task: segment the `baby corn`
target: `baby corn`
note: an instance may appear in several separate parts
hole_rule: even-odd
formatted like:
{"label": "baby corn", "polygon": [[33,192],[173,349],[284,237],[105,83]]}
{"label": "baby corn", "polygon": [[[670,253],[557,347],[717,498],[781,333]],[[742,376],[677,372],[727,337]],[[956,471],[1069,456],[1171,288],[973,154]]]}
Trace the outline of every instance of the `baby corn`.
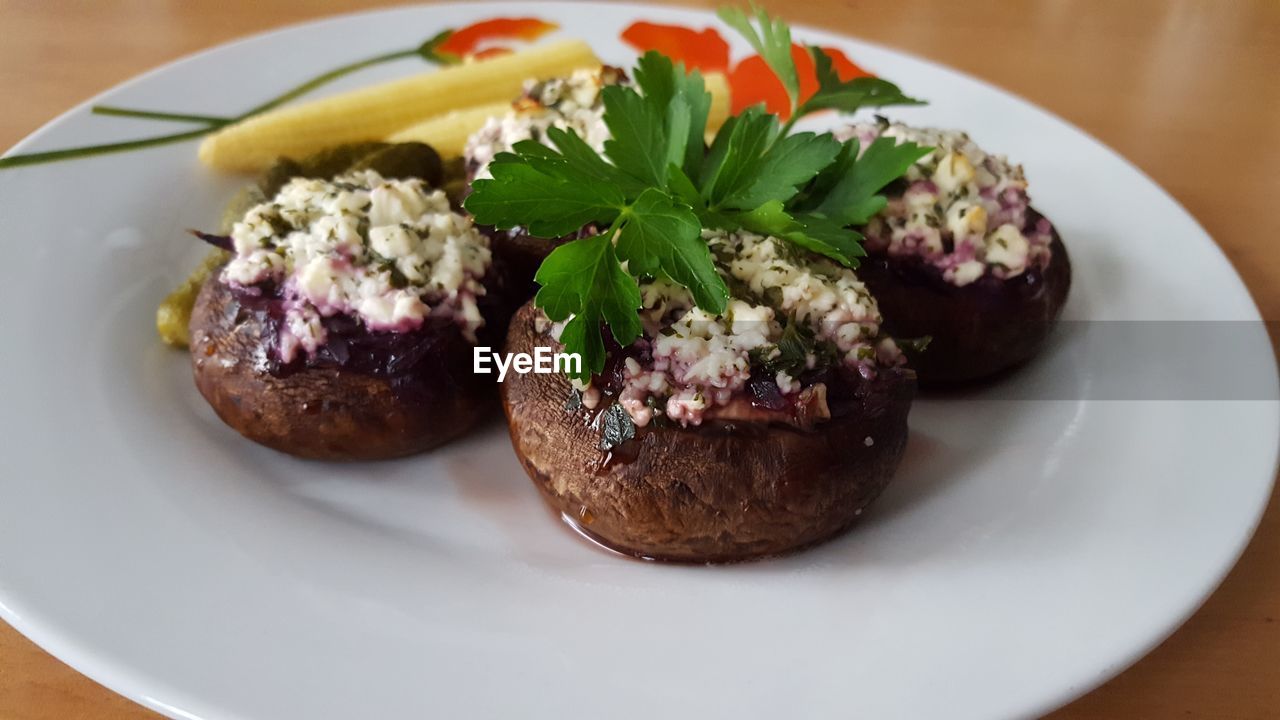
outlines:
{"label": "baby corn", "polygon": [[[462,155],[468,138],[483,126],[489,117],[500,117],[512,109],[510,101],[490,104],[456,110],[433,117],[403,129],[385,138],[390,142],[421,142],[429,144],[444,158],[458,157]],[[705,76],[705,85],[712,98],[708,119],[708,131],[713,134],[728,118],[730,111],[730,91],[725,75],[718,73],[712,73]]]}
{"label": "baby corn", "polygon": [[589,45],[579,40],[565,40],[478,62],[446,68],[264,113],[224,128],[204,139],[198,154],[203,163],[220,170],[248,172],[262,170],[281,156],[299,157],[323,148],[349,142],[382,139],[426,118],[456,110],[507,101],[519,94],[526,78],[546,78],[567,74],[576,68],[600,65]]}

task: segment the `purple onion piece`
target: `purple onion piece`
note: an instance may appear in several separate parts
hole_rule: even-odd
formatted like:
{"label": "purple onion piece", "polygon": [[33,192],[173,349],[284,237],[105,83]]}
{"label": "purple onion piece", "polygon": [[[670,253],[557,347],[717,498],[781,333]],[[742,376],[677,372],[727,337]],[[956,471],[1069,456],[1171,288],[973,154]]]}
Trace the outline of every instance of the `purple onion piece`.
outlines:
{"label": "purple onion piece", "polygon": [[789,404],[777,384],[772,380],[754,378],[748,381],[747,387],[751,397],[752,406],[770,410],[782,410],[787,408]]}

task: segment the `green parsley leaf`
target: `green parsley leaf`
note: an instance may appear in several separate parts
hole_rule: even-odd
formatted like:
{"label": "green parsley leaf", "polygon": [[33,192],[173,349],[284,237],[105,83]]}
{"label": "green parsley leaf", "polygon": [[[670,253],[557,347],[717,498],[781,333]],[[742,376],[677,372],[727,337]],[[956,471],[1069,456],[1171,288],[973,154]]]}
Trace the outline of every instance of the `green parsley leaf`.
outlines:
{"label": "green parsley leaf", "polygon": [[[786,86],[794,112],[787,124],[757,105],[727,120],[708,147],[704,143],[711,98],[700,75],[655,52],[646,53],[634,68],[635,86],[613,85],[603,88],[604,121],[611,134],[601,155],[571,130],[549,128],[544,143],[525,140],[489,163],[490,178],[475,181],[465,205],[479,223],[506,229],[520,225],[542,238],[569,235],[590,224],[608,230],[556,247],[534,277],[541,286],[534,301],[552,320],[565,323],[560,338],[567,350],[583,356],[582,380],[602,371],[605,364],[604,328],[624,347],[641,334],[639,277],[665,277],[688,289],[698,307],[715,315],[726,312],[732,279],[721,275],[702,236],[704,227],[769,235],[852,268],[864,254],[861,235],[850,226],[863,223],[887,202],[878,193],[930,149],[880,138],[860,154],[857,141],[839,143],[828,133],[788,133],[798,116],[820,109],[850,111],[863,106],[917,102],[886,81],[871,78],[840,82],[827,55],[813,49],[820,89],[799,106],[799,85],[787,25],[757,9],[752,17],[731,7],[720,14],[747,37]],[[792,331],[777,348],[787,363],[794,361],[800,338]]]}
{"label": "green parsley leaf", "polygon": [[819,84],[817,91],[801,105],[795,115],[803,116],[822,109],[832,109],[847,113],[852,113],[864,107],[880,107],[890,105],[922,105],[923,101],[907,96],[894,83],[875,77],[862,77],[843,82],[835,70],[830,56],[818,47],[808,45],[807,49],[814,61],[816,78]]}
{"label": "green parsley leaf", "polygon": [[[668,166],[677,165],[684,163],[690,139],[689,134],[691,123],[691,111],[687,99],[683,96],[677,96],[672,99],[667,107],[666,118],[666,153],[663,159]],[[664,175],[664,184],[669,178]]]}
{"label": "green parsley leaf", "polygon": [[689,289],[697,306],[716,314],[724,312],[727,304],[728,292],[724,281],[714,268],[708,245],[701,238],[702,223],[689,207],[675,202],[667,195],[654,189],[646,190],[622,216],[627,222],[618,234],[617,255],[627,261],[631,273],[657,276],[660,272]]}
{"label": "green parsley leaf", "polygon": [[[609,163],[577,134],[555,127],[548,127],[546,136],[553,142],[565,161],[574,167],[576,171],[590,177],[593,182],[618,185],[624,196],[632,197],[637,195],[649,186],[624,173]],[[532,149],[535,154],[542,150]],[[538,148],[545,148],[534,144]]]}
{"label": "green parsley leaf", "polygon": [[862,235],[856,231],[816,213],[790,213],[779,200],[774,200],[765,203],[753,210],[731,216],[731,220],[743,229],[762,235],[771,235],[786,240],[851,268],[858,267],[858,258],[866,255],[861,245]]}
{"label": "green parsley leaf", "polygon": [[700,178],[702,189],[701,195],[709,208],[716,210],[723,208],[745,210],[754,208],[771,199],[788,200],[832,162],[842,147],[830,134],[802,133],[780,136],[777,116],[765,113],[760,106],[753,106],[727,122],[717,134],[708,153]]}
{"label": "green parsley leaf", "polygon": [[788,205],[797,210],[809,210],[821,203],[825,197],[851,170],[860,150],[860,144],[856,138],[844,142],[832,163],[823,169]]}
{"label": "green parsley leaf", "polygon": [[587,224],[611,222],[625,204],[622,188],[615,184],[600,181],[590,170],[535,142],[527,141],[516,145],[516,153],[500,153],[488,167],[493,178],[476,180],[464,205],[478,223],[505,228],[524,226],[535,236],[555,237],[573,232]]}
{"label": "green parsley leaf", "polygon": [[668,188],[674,198],[679,200],[693,209],[695,213],[700,213],[705,207],[698,189],[688,175],[679,167],[673,165],[668,168]]}
{"label": "green parsley leaf", "polygon": [[746,180],[740,187],[719,203],[725,207],[741,209],[754,208],[772,199],[786,201],[796,195],[800,187],[812,180],[833,161],[841,149],[841,143],[828,133],[819,134],[804,132],[778,138],[751,168]]}
{"label": "green parsley leaf", "polygon": [[704,151],[703,142],[711,106],[712,98],[699,71],[686,72],[683,63],[672,64],[671,58],[650,50],[637,63],[634,73],[636,84],[645,99],[656,106],[666,108],[667,157],[669,162],[677,164],[688,174],[696,174]]}
{"label": "green parsley leaf", "polygon": [[701,187],[701,194],[708,206],[714,209],[722,205],[726,199],[746,190],[756,179],[761,158],[779,135],[779,122],[776,115],[765,113],[762,106],[756,105],[748,108],[738,115],[729,119],[721,128],[713,141],[703,165],[699,180]]}
{"label": "green parsley leaf", "polygon": [[695,172],[703,153],[703,140],[712,99],[699,73],[686,73],[683,64],[673,64],[669,58],[650,50],[639,60],[635,69],[637,89],[619,85],[603,88],[602,94],[605,110],[604,120],[612,135],[605,145],[605,152],[616,166],[634,178],[656,187],[666,187],[667,167],[674,163],[689,172]]}
{"label": "green parsley leaf", "polygon": [[573,132],[551,127],[546,134],[555,149],[531,140],[515,144],[512,153],[500,153],[489,166],[490,179],[476,180],[465,205],[479,223],[505,228],[523,225],[534,235],[553,237],[574,233],[589,222],[610,227],[599,239],[581,239],[555,249],[534,278],[543,286],[534,301],[554,320],[569,320],[560,338],[568,351],[582,354],[585,374],[603,370],[604,354],[600,326],[603,321],[622,345],[632,342],[639,333],[637,275],[664,275],[688,288],[697,303],[712,312],[723,312],[729,294],[701,237],[702,224],[690,205],[665,189],[669,176],[686,198],[702,204],[682,166],[698,167],[704,152],[703,137],[711,100],[701,77],[655,53],[649,53],[639,63],[636,72],[643,95],[628,86],[608,86],[602,91],[606,123],[611,133],[603,158]]}
{"label": "green parsley leaf", "polygon": [[798,227],[785,232],[781,237],[812,251],[830,258],[847,267],[855,269],[860,265],[858,258],[866,256],[866,252],[862,245],[863,236],[857,231],[840,222],[815,213],[798,213],[793,216]]}
{"label": "green parsley leaf", "polygon": [[762,8],[753,8],[759,32],[752,24],[750,19],[742,9],[732,6],[723,6],[716,11],[720,19],[740,33],[752,46],[783,84],[794,110],[799,100],[799,77],[792,54],[790,28],[781,20],[774,20]]}
{"label": "green parsley leaf", "polygon": [[789,119],[783,127],[783,135],[802,117],[821,110],[831,109],[846,113],[852,113],[863,107],[879,107],[889,105],[913,105],[924,104],[920,100],[907,96],[894,84],[879,78],[869,77],[856,78],[847,82],[840,79],[830,56],[819,48],[811,46],[806,47],[815,64],[815,74],[819,87],[811,97],[801,102],[798,71],[792,53],[790,30],[782,20],[770,17],[763,9],[753,7],[755,24],[744,10],[733,6],[722,6],[717,15],[748,41],[783,85],[789,97]]}
{"label": "green parsley leaf", "polygon": [[613,163],[624,172],[648,185],[660,187],[665,186],[667,165],[666,136],[664,128],[664,109],[646,100],[634,88],[618,85],[603,87],[602,96],[605,109],[604,120],[612,135],[604,144],[605,152]]}
{"label": "green parsley leaf", "polygon": [[[913,142],[895,143],[894,139],[881,136],[874,141],[858,156],[859,141],[855,138],[847,141],[835,166],[839,175],[823,194],[822,199],[811,210],[846,225],[862,225],[885,206],[885,199],[876,193],[902,175],[917,161],[932,152],[933,148],[920,146]],[[820,178],[826,183],[830,178]]]}
{"label": "green parsley leaf", "polygon": [[637,312],[642,303],[636,279],[621,268],[609,235],[601,234],[578,239],[557,247],[543,262],[534,277],[541,286],[534,301],[553,321],[562,321],[573,315],[562,331],[560,340],[569,352],[577,352],[583,357],[582,372],[577,377],[584,380],[604,369],[605,352],[601,335],[601,322],[607,322],[615,340],[624,347],[634,341],[642,330]]}

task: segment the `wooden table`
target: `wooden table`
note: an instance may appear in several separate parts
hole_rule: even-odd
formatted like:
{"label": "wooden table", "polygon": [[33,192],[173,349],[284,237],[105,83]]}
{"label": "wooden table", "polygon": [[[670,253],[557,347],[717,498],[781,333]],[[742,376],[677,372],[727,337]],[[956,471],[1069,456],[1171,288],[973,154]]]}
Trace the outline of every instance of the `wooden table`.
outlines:
{"label": "wooden table", "polygon": [[[1077,124],[1142,167],[1191,211],[1224,248],[1268,319],[1280,319],[1280,211],[1275,207],[1280,186],[1280,3],[1275,0],[1124,0],[1041,0],[1037,2],[926,0],[810,0],[805,3],[769,3],[791,20],[842,31],[928,57],[994,82]],[[94,93],[181,55],[249,33],[330,13],[335,6],[302,0],[183,0],[100,3],[0,0],[0,93],[6,100],[0,118],[0,148],[8,147],[58,113]],[[1225,583],[1187,624],[1149,656],[1105,686],[1051,716],[1057,720],[1088,718],[1267,718],[1280,716],[1280,508],[1274,496],[1256,537]],[[155,715],[78,674],[0,623],[0,718],[147,718]],[[379,5],[361,0],[347,6]]]}

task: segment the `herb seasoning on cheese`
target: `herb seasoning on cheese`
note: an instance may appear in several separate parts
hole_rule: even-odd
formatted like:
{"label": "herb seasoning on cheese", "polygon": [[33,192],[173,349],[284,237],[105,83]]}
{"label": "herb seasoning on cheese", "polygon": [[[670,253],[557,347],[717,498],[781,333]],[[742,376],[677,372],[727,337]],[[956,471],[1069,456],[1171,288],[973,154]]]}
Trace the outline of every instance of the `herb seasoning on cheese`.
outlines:
{"label": "herb seasoning on cheese", "polygon": [[610,134],[603,120],[604,108],[601,92],[603,86],[620,83],[624,78],[619,70],[607,67],[577,70],[567,77],[527,82],[522,96],[514,102],[511,110],[501,117],[490,118],[483,127],[469,138],[464,151],[467,164],[477,178],[489,177],[487,166],[498,153],[511,151],[518,141],[533,140],[552,146],[545,131],[550,127],[574,131],[599,153]]}
{"label": "herb seasoning on cheese", "polygon": [[1030,268],[1047,266],[1051,253],[1052,227],[1046,219],[1029,220],[1027,186],[1021,166],[1010,164],[1004,156],[987,154],[964,132],[909,127],[900,123],[879,122],[850,125],[835,134],[842,139],[857,138],[864,149],[878,137],[888,137],[935,148],[906,171],[904,192],[891,198],[885,208],[868,222],[864,229],[867,248],[894,256],[917,256],[938,268],[946,281],[957,286],[968,285],[988,273],[1002,279],[1018,276]]}
{"label": "herb seasoning on cheese", "polygon": [[[877,106],[918,103],[885,79],[842,80],[822,51],[810,48],[819,87],[802,103],[794,89],[789,121],[755,105],[728,119],[706,142],[713,99],[702,78],[655,51],[644,54],[631,74],[635,83],[583,80],[530,86],[526,99],[540,110],[522,121],[518,109],[471,138],[471,170],[483,165],[463,205],[481,225],[548,238],[566,237],[543,259],[534,278],[541,287],[534,301],[567,351],[582,356],[582,367],[570,373],[587,408],[614,397],[637,423],[658,419],[696,425],[707,418],[748,418],[808,426],[828,409],[823,394],[828,379],[842,399],[858,372],[875,373],[882,361],[897,362],[897,348],[879,333],[879,314],[866,290],[850,270],[863,252],[857,230],[884,202],[877,194],[931,149],[885,139],[860,157],[858,142],[838,140],[829,133],[791,132],[794,120],[820,110],[854,111],[871,99]],[[590,124],[570,122],[591,95]],[[771,54],[791,60],[790,43],[784,40]],[[736,28],[751,26],[745,16],[735,17]],[[488,161],[510,147],[502,162]]]}
{"label": "herb seasoning on cheese", "polygon": [[[841,364],[863,376],[872,377],[878,368],[900,365],[904,360],[894,341],[879,332],[881,318],[874,299],[850,269],[797,248],[781,240],[744,231],[703,230],[702,237],[711,247],[717,270],[733,292],[724,314],[716,315],[696,307],[688,291],[666,279],[641,281],[643,336],[632,345],[620,367],[621,388],[617,399],[638,427],[647,426],[656,416],[687,425],[699,425],[706,419],[741,419],[760,412],[762,391],[777,400],[775,410],[809,402],[826,404],[823,395],[800,378],[825,366]],[[591,408],[601,396],[588,386],[582,397]],[[557,335],[565,323],[554,323],[551,334]]]}
{"label": "herb seasoning on cheese", "polygon": [[299,351],[314,353],[328,338],[322,319],[340,314],[357,318],[369,331],[406,332],[420,327],[429,316],[451,319],[471,341],[483,323],[476,299],[486,293],[481,281],[492,263],[488,241],[465,216],[453,211],[443,192],[426,188],[420,179],[389,180],[370,170],[327,180],[294,178],[270,201],[254,206],[231,231],[234,256],[222,272],[222,280],[248,293],[272,291],[282,299],[285,311],[278,345],[282,361],[291,362]]}

